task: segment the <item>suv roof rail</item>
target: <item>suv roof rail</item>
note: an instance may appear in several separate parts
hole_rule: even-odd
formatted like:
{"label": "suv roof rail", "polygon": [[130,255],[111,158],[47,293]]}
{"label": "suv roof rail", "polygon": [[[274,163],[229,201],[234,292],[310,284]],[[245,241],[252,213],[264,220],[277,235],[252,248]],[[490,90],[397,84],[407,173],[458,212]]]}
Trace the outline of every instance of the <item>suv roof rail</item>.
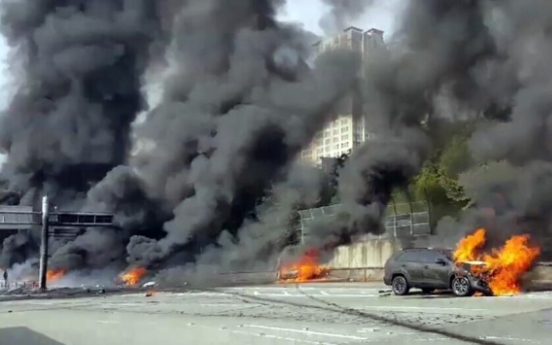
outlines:
{"label": "suv roof rail", "polygon": [[407,247],[403,247],[402,250],[424,250],[422,249],[429,250],[453,250],[453,248],[443,247],[418,247],[411,246]]}

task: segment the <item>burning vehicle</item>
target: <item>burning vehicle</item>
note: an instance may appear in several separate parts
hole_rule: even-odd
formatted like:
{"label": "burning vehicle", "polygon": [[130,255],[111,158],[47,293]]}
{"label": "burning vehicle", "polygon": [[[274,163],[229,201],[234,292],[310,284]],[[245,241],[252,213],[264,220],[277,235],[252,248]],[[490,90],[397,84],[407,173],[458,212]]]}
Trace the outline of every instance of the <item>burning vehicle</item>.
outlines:
{"label": "burning vehicle", "polygon": [[451,285],[450,287],[454,294],[458,296],[467,296],[475,294],[481,294],[492,297],[493,293],[489,285],[489,276],[482,273],[486,271],[487,265],[484,261],[467,261],[465,262],[456,262],[452,270],[454,277],[451,281]]}
{"label": "burning vehicle", "polygon": [[482,276],[473,273],[472,267],[483,265],[485,264],[480,262],[454,262],[453,257],[453,251],[449,249],[419,248],[409,248],[397,252],[387,260],[384,270],[384,283],[391,286],[395,295],[407,295],[411,288],[419,288],[425,293],[431,293],[437,290],[451,290],[455,295],[464,297],[477,293],[488,295],[492,294],[486,279]]}
{"label": "burning vehicle", "polygon": [[121,273],[118,277],[118,283],[124,285],[128,287],[137,287],[144,279],[148,272],[145,268],[141,267],[135,267],[127,270]]}
{"label": "burning vehicle", "polygon": [[285,249],[279,257],[276,270],[277,274],[277,281],[285,283],[288,282],[303,282],[321,280],[325,279],[329,274],[329,268],[320,264],[320,252],[316,249],[312,248],[306,250],[302,248],[292,246]]}
{"label": "burning vehicle", "polygon": [[473,233],[460,240],[454,251],[447,249],[416,248],[399,251],[389,258],[385,265],[384,272],[384,283],[391,286],[395,295],[406,295],[411,288],[420,288],[426,293],[430,293],[437,289],[450,289],[456,296],[467,296],[483,294],[497,296],[518,294],[522,292],[521,279],[533,266],[540,253],[540,248],[528,244],[530,239],[528,235],[515,235],[505,242],[503,246],[485,252],[486,234],[485,229],[478,229]]}
{"label": "burning vehicle", "polygon": [[483,278],[488,284],[490,289],[494,295],[510,295],[522,293],[521,279],[524,274],[531,270],[541,252],[540,248],[530,244],[530,236],[526,234],[513,236],[505,242],[503,246],[486,251],[484,249],[486,242],[486,229],[478,229],[472,234],[467,236],[459,241],[453,256],[455,262],[460,264],[462,263],[477,262],[481,264],[464,266],[472,275]]}

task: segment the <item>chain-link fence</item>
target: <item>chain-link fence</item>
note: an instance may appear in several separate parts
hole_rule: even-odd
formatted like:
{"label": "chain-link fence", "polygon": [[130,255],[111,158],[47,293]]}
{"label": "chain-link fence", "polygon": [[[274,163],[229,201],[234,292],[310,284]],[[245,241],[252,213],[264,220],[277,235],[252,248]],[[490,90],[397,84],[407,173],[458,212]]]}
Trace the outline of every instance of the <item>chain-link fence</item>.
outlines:
{"label": "chain-link fence", "polygon": [[[374,237],[396,237],[401,238],[423,236],[431,234],[431,215],[429,205],[427,201],[415,201],[417,202],[391,204],[387,207],[385,216],[383,222],[385,232],[381,235]],[[309,230],[315,223],[334,216],[342,209],[340,204],[298,211],[300,219],[297,230],[300,235],[301,242],[302,244],[309,235]]]}

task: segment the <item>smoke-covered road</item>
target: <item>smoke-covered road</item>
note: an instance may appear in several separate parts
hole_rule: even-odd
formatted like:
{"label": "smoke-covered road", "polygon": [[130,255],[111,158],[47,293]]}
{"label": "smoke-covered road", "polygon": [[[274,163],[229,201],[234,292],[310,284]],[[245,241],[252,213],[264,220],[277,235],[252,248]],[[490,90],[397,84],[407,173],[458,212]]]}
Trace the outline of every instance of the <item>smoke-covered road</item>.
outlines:
{"label": "smoke-covered road", "polygon": [[[319,285],[279,286],[248,287],[209,291],[166,294],[161,292],[148,299],[142,294],[63,300],[5,301],[0,304],[0,344],[29,343],[30,336],[37,340],[40,334],[56,340],[39,342],[44,345],[132,344],[309,344],[403,344],[406,336],[410,343],[457,344],[475,343],[486,344],[547,344],[551,319],[552,295],[548,293],[537,293],[505,298],[473,298],[461,299],[448,296],[429,296],[415,295],[401,299],[381,292],[381,285],[326,284]],[[18,334],[27,338],[14,339]]]}

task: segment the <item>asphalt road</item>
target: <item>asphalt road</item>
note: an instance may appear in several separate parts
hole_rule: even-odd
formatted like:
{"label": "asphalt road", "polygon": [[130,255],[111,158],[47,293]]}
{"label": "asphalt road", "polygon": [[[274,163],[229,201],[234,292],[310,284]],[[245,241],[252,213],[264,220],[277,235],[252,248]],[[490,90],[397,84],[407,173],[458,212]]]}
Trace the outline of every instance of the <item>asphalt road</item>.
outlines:
{"label": "asphalt road", "polygon": [[537,292],[511,297],[487,297],[457,298],[447,295],[397,297],[379,291],[385,288],[376,284],[358,283],[332,284],[314,284],[227,288],[214,291],[194,291],[179,293],[159,293],[147,298],[143,293],[67,299],[0,301],[0,345],[78,345],[143,344],[154,345],[273,344],[425,344],[429,341],[433,344],[549,344],[552,327],[552,292]]}

